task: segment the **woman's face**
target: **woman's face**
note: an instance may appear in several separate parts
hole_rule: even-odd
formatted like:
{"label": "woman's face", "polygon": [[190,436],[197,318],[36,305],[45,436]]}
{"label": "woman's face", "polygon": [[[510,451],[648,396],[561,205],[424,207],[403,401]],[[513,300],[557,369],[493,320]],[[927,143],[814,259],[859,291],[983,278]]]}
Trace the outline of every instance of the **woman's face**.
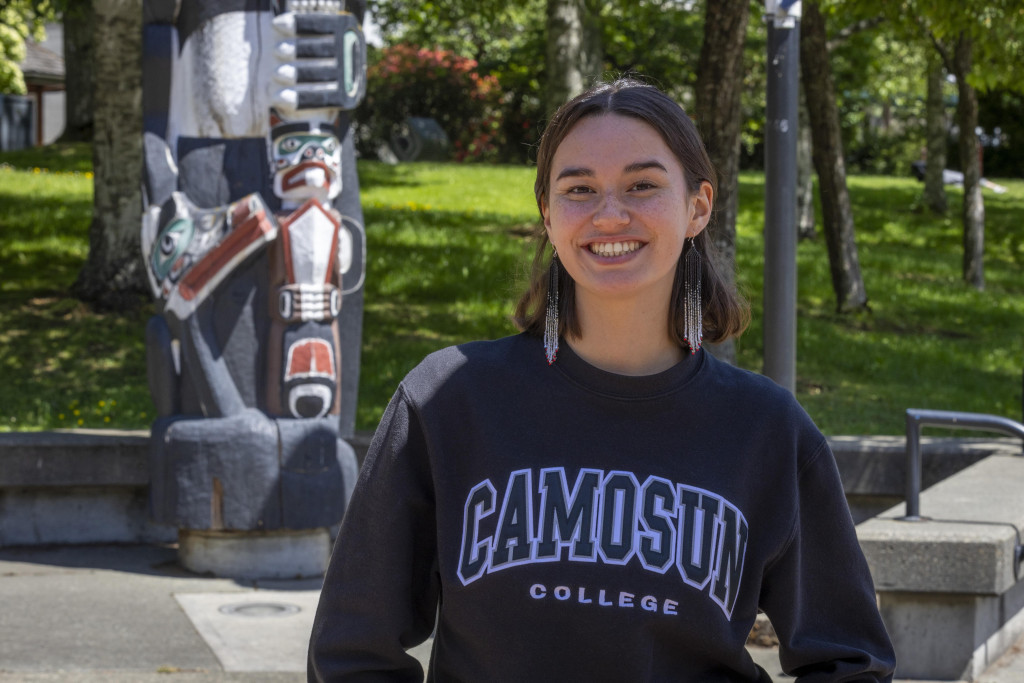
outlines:
{"label": "woman's face", "polygon": [[704,182],[698,192],[688,193],[682,166],[656,130],[638,119],[612,114],[582,118],[562,141],[553,155],[549,195],[541,206],[546,232],[564,266],[577,285],[577,296],[600,298],[651,296],[651,301],[669,302],[676,266],[686,238],[696,236],[705,227],[711,214],[711,184]]}

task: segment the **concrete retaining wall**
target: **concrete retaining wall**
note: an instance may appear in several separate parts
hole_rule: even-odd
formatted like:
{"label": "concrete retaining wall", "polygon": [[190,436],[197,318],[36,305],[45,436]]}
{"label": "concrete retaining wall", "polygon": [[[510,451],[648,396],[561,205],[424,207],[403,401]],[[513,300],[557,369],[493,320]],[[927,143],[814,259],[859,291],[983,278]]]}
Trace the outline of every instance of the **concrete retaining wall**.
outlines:
{"label": "concrete retaining wall", "polygon": [[[176,529],[150,523],[148,512],[149,461],[148,457],[149,431],[71,431],[0,434],[0,546],[60,543],[126,542],[170,542],[176,540]],[[830,439],[854,518],[859,523],[903,500],[904,437],[837,437]],[[1019,452],[1019,443],[1014,440],[954,439],[923,439],[924,460],[923,479],[925,488],[996,452]],[[361,465],[372,435],[358,432],[351,443]]]}

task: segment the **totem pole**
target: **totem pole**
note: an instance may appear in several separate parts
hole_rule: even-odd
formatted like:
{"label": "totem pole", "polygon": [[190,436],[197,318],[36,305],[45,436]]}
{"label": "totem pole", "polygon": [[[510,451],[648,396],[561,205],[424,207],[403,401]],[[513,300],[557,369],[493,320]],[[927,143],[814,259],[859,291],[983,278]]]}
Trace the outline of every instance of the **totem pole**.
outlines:
{"label": "totem pole", "polygon": [[158,413],[151,435],[151,510],[155,521],[179,528],[179,559],[187,568],[227,576],[297,576],[323,573],[330,547],[328,528],[340,521],[357,474],[356,458],[346,439],[353,434],[360,351],[365,244],[350,117],[365,91],[364,0],[144,0],[144,211],[142,248],[158,310],[146,329],[149,385]]}

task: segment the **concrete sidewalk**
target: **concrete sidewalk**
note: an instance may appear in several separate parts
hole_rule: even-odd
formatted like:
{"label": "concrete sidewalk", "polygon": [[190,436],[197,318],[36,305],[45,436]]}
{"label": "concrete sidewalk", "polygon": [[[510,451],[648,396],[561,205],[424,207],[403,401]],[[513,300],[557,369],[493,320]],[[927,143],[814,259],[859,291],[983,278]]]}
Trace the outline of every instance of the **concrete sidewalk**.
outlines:
{"label": "concrete sidewalk", "polygon": [[[0,683],[221,683],[247,681],[258,683],[291,683],[305,680],[305,652],[321,580],[243,582],[199,576],[178,568],[174,547],[155,545],[92,545],[0,548]],[[984,683],[1024,682],[1024,638],[980,679]],[[769,648],[750,648],[756,660],[778,681],[793,680],[780,673],[776,652]],[[415,653],[424,663],[429,655],[429,646],[421,646]]]}

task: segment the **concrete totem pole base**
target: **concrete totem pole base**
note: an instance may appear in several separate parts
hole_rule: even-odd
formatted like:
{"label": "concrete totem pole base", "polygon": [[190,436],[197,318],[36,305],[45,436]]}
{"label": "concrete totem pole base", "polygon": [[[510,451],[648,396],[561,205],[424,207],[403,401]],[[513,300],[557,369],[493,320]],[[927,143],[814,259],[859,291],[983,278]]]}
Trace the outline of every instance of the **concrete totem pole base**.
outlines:
{"label": "concrete totem pole base", "polygon": [[218,577],[244,579],[290,579],[322,576],[326,570],[332,546],[328,528],[315,529],[268,531],[216,531],[179,529],[179,562],[187,570],[202,574],[211,574]]}

